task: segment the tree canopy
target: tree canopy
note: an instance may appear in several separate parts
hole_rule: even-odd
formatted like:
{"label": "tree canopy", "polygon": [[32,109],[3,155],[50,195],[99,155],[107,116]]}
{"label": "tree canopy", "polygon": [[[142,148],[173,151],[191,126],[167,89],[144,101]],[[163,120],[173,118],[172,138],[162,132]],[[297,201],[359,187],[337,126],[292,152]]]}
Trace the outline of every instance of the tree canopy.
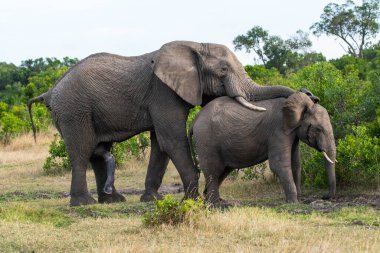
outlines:
{"label": "tree canopy", "polygon": [[310,28],[316,36],[324,35],[337,37],[343,42],[345,46],[342,46],[347,53],[355,57],[363,58],[363,50],[370,45],[372,38],[375,38],[379,31],[379,25],[380,11],[379,13],[380,0],[363,0],[362,5],[355,5],[352,0],[347,0],[344,4],[340,5],[335,3],[330,3],[326,5],[320,17],[320,21],[313,24]]}
{"label": "tree canopy", "polygon": [[278,36],[270,35],[268,31],[259,26],[255,26],[244,35],[238,35],[233,41],[236,50],[241,50],[244,48],[248,53],[253,52],[258,59],[268,69],[273,67],[280,71],[283,75],[287,71],[295,71],[316,62],[325,61],[325,59],[322,54],[315,53],[310,51],[312,44],[307,33],[299,29],[296,34],[285,40]]}

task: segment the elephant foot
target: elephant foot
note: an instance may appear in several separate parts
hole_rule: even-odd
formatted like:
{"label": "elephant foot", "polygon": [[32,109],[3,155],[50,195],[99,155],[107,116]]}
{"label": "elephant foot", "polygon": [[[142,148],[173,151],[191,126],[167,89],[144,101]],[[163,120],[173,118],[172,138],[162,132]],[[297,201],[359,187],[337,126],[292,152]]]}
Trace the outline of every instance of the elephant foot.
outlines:
{"label": "elephant foot", "polygon": [[89,193],[86,193],[78,195],[73,195],[72,193],[70,201],[70,206],[74,206],[87,205],[95,204],[96,202],[96,201]]}
{"label": "elephant foot", "polygon": [[232,207],[233,205],[227,201],[223,199],[220,198],[219,201],[214,202],[210,204],[211,209],[212,208],[219,209],[227,209]]}
{"label": "elephant foot", "polygon": [[98,202],[101,203],[110,203],[125,202],[126,200],[124,196],[118,192],[114,190],[111,194],[107,194],[103,192],[98,196]]}
{"label": "elephant foot", "polygon": [[191,190],[185,190],[185,194],[183,199],[185,200],[188,199],[192,199],[196,200],[199,196],[198,187],[193,187],[195,188],[191,188]]}
{"label": "elephant foot", "polygon": [[298,203],[298,199],[297,196],[292,196],[294,195],[287,197],[286,198],[286,202],[289,203]]}
{"label": "elephant foot", "polygon": [[163,199],[163,195],[157,192],[147,192],[145,191],[143,195],[140,197],[140,201],[143,202],[149,202]]}

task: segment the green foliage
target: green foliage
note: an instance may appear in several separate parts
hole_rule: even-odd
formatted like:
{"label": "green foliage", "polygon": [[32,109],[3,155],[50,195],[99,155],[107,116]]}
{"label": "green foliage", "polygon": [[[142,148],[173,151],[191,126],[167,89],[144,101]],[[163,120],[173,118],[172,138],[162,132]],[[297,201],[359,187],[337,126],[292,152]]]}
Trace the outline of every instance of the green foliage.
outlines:
{"label": "green foliage", "polygon": [[13,64],[8,64],[4,62],[0,62],[0,90],[3,90],[7,84],[11,84],[16,82],[20,82],[22,79],[22,75],[17,67]]}
{"label": "green foliage", "polygon": [[155,226],[163,224],[172,225],[177,225],[183,223],[187,224],[191,224],[199,218],[207,216],[208,212],[208,208],[204,203],[202,199],[198,198],[197,200],[187,199],[189,200],[180,201],[175,199],[170,195],[166,195],[162,200],[158,200],[155,207],[154,211],[145,213],[142,220],[144,225],[149,226]]}
{"label": "green foliage", "polygon": [[302,181],[304,186],[308,188],[326,188],[328,185],[327,176],[324,167],[324,158],[322,154],[316,150],[312,148],[301,142],[300,144],[301,154],[301,169],[302,167],[301,175]]}
{"label": "green foliage", "polygon": [[347,47],[346,52],[355,57],[363,58],[363,49],[369,45],[371,38],[375,38],[377,33],[379,32],[379,20],[380,16],[379,7],[380,7],[379,0],[364,0],[362,5],[357,5],[351,0],[347,0],[344,4],[340,5],[335,3],[329,3],[324,9],[319,22],[314,23],[310,28],[315,35],[319,36],[324,34],[329,36],[334,36],[340,39]]}
{"label": "green foliage", "polygon": [[61,175],[66,171],[70,171],[71,167],[66,148],[65,144],[62,138],[57,134],[55,134],[54,139],[50,145],[49,148],[49,154],[50,154],[47,158],[43,166],[43,168],[44,172],[48,175]]}
{"label": "green foliage", "polygon": [[353,127],[353,133],[347,135],[342,139],[338,141],[337,154],[337,162],[336,166],[337,182],[342,185],[354,186],[358,184],[363,184],[367,186],[380,184],[380,142],[379,138],[370,136],[367,128],[363,126],[359,126],[357,127]]}
{"label": "green foliage", "polygon": [[[26,60],[18,67],[12,64],[0,63],[0,96],[1,100],[0,109],[0,141],[4,144],[9,144],[13,138],[19,134],[24,133],[31,130],[29,117],[26,108],[26,104],[30,98],[37,96],[51,88],[58,79],[67,71],[69,67],[76,63],[79,60],[66,57],[61,61],[55,58],[41,58],[33,60]],[[44,105],[35,104],[33,107],[33,115],[37,131],[46,130],[51,122],[51,117]]]}
{"label": "green foliage", "polygon": [[[352,127],[353,133],[347,135],[338,141],[337,152],[336,172],[337,186],[343,186],[354,187],[360,185],[364,185],[367,187],[375,187],[380,185],[380,143],[379,138],[370,136],[367,128],[363,126],[356,127]],[[327,187],[327,177],[324,168],[324,159],[322,154],[304,144],[301,145],[302,161],[302,174],[303,182],[306,187]]]}
{"label": "green foliage", "polygon": [[275,68],[282,74],[295,71],[301,68],[314,63],[326,60],[323,55],[312,52],[306,52],[312,45],[312,43],[308,37],[308,34],[300,30],[297,31],[295,35],[284,41],[281,37],[269,35],[269,32],[259,26],[255,26],[244,35],[239,35],[232,41],[235,46],[235,50],[241,50],[245,47],[246,52],[254,52],[255,54],[267,69]]}
{"label": "green foliage", "polygon": [[3,112],[1,117],[0,120],[0,141],[5,145],[9,144],[11,142],[11,138],[15,137],[18,133],[23,132],[25,132],[27,127],[26,123],[11,113],[5,112]]}
{"label": "green foliage", "polygon": [[[133,156],[139,160],[145,159],[146,154],[146,150],[150,144],[149,139],[144,132],[140,134],[135,136],[124,142],[116,143],[111,151],[115,158],[116,166],[121,166],[127,161],[129,157]],[[54,139],[49,147],[49,155],[46,160],[43,167],[44,172],[48,175],[60,175],[66,172],[71,170],[71,167],[68,155],[64,141],[57,133]]]}
{"label": "green foliage", "polygon": [[321,103],[327,110],[331,116],[334,132],[336,138],[341,138],[350,132],[350,125],[359,125],[373,120],[375,113],[376,105],[379,100],[378,96],[373,91],[373,87],[371,82],[360,80],[356,72],[352,72],[347,75],[344,75],[330,63],[320,63],[304,68],[290,78],[294,84],[293,88],[298,89],[304,87],[310,90],[321,99]]}
{"label": "green foliage", "polygon": [[188,129],[189,129],[193,121],[196,117],[199,112],[200,112],[201,108],[201,106],[196,106],[190,110],[189,113],[186,124],[187,128]]}
{"label": "green foliage", "polygon": [[146,150],[149,146],[150,145],[150,141],[148,137],[147,138],[146,133],[141,133],[125,141],[118,143],[114,144],[113,148],[111,152],[114,156],[117,167],[122,165],[127,161],[128,157],[132,156],[138,159],[139,160],[143,160],[146,156]]}
{"label": "green foliage", "polygon": [[243,169],[243,174],[242,179],[247,180],[251,180],[264,179],[265,181],[265,172],[267,168],[267,166],[266,162],[262,162],[264,163],[261,163],[251,167]]}
{"label": "green foliage", "polygon": [[257,83],[263,85],[279,85],[290,86],[290,84],[289,80],[283,77],[279,71],[275,68],[268,69],[261,65],[245,65],[245,70],[252,79]]}

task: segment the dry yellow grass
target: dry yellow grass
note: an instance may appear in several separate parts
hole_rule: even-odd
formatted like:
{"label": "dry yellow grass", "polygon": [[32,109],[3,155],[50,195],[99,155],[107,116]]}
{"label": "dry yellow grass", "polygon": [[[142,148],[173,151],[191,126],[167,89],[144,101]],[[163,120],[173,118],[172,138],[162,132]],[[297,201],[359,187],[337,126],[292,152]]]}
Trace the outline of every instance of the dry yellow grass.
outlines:
{"label": "dry yellow grass", "polygon": [[256,208],[237,208],[227,212],[215,212],[205,220],[201,220],[197,226],[163,226],[156,228],[147,228],[142,225],[139,217],[91,219],[84,219],[77,223],[65,228],[55,228],[47,225],[18,223],[1,223],[0,232],[3,238],[2,244],[15,244],[23,250],[29,252],[33,250],[47,252],[170,252],[319,252],[378,252],[380,245],[380,231],[363,227],[338,225],[330,225],[329,221],[317,216],[307,221],[284,218],[273,212]]}
{"label": "dry yellow grass", "polygon": [[[128,195],[126,203],[103,205],[98,204],[88,207],[70,208],[68,198],[45,199],[41,198],[19,199],[5,196],[10,192],[52,192],[69,191],[71,176],[49,177],[42,174],[42,165],[48,153],[48,143],[52,140],[53,131],[38,137],[38,145],[34,144],[32,136],[20,136],[9,147],[0,147],[0,252],[175,252],[380,252],[380,226],[359,226],[334,217],[319,213],[294,215],[288,212],[279,212],[272,208],[242,207],[222,212],[214,211],[207,217],[201,217],[191,225],[146,227],[141,223],[141,208],[151,208],[151,206],[140,204],[138,195]],[[255,183],[238,180],[228,180],[222,189],[223,198],[256,201],[279,201],[283,198],[281,187],[276,183]],[[116,179],[117,187],[123,189],[130,187],[143,189],[147,160],[143,161],[130,160],[117,172]],[[171,164],[164,180],[164,184],[180,181],[178,174]],[[87,174],[90,190],[95,188],[93,172],[89,170]],[[372,216],[380,213],[370,209],[362,212],[369,212],[374,221],[380,223],[380,217]],[[65,225],[57,225],[57,220]]]}

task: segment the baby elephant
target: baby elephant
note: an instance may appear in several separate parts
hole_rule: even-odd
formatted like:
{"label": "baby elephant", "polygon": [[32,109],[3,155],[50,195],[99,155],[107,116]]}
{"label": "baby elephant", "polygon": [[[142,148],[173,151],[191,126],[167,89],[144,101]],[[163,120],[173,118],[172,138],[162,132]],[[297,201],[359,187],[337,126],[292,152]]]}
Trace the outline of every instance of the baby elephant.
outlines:
{"label": "baby elephant", "polygon": [[229,173],[234,169],[252,166],[268,160],[271,169],[278,177],[284,190],[287,202],[297,202],[297,197],[300,193],[300,180],[301,168],[299,144],[299,139],[324,154],[326,171],[328,176],[329,186],[329,195],[325,198],[334,197],[336,188],[335,171],[334,163],[336,156],[336,150],[333,132],[328,113],[325,108],[314,102],[304,93],[298,92],[285,99],[284,97],[254,103],[258,106],[266,108],[267,112],[259,112],[247,109],[228,97],[217,98],[205,106],[194,121],[189,132],[189,139],[193,138],[199,158],[199,165],[204,174],[206,181],[206,200],[214,206],[222,206],[219,193],[219,186]]}

